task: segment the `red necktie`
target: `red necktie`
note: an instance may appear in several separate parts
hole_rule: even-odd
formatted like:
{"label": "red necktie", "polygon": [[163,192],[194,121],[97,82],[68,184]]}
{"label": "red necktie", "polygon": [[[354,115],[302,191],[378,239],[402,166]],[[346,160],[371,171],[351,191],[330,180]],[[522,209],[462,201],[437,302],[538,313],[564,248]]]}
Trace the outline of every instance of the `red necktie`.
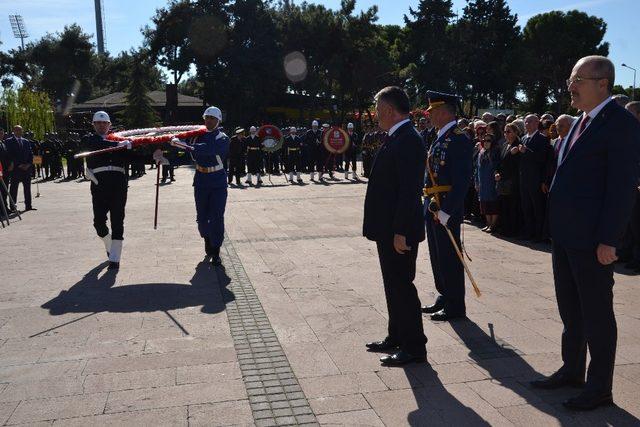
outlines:
{"label": "red necktie", "polygon": [[569,145],[568,148],[567,152],[571,150],[572,147],[577,140],[581,135],[585,129],[587,124],[590,120],[590,116],[586,115],[582,118],[579,128],[577,136],[574,138],[572,138],[572,140]]}

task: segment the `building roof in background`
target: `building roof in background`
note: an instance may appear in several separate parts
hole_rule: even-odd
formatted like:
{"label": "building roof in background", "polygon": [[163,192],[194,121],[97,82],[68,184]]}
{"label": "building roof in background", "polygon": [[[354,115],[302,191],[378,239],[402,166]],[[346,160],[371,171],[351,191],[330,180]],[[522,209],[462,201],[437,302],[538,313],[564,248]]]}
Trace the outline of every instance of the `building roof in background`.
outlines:
{"label": "building roof in background", "polygon": [[[99,108],[103,109],[125,107],[126,105],[126,92],[115,92],[110,94],[87,101],[73,106],[73,110],[84,109],[95,109]],[[178,107],[203,107],[203,101],[199,98],[181,94],[178,94]],[[152,107],[166,107],[166,91],[151,91],[146,94],[150,98]]]}

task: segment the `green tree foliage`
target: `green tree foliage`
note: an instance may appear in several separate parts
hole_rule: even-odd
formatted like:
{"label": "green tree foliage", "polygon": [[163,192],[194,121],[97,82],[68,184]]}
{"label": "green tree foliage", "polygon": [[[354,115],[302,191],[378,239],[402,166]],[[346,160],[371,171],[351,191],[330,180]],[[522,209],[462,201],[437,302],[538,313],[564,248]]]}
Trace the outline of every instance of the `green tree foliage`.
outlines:
{"label": "green tree foliage", "polygon": [[523,31],[523,46],[525,54],[524,62],[528,65],[523,70],[522,79],[523,85],[528,101],[527,107],[533,111],[542,111],[546,109],[550,100],[556,112],[565,111],[569,105],[569,98],[565,82],[571,72],[573,66],[577,60],[584,56],[591,55],[608,55],[609,45],[602,41],[606,31],[606,23],[601,19],[576,10],[566,12],[554,11],[534,16],[527,23]]}
{"label": "green tree foliage", "polygon": [[[84,33],[78,25],[74,24],[64,28],[61,33],[47,35],[35,43],[28,45],[23,52],[16,54],[17,59],[14,63],[18,69],[23,69],[23,72],[15,73],[22,77],[26,77],[27,85],[47,92],[53,99],[55,104],[64,107],[68,103],[75,100],[81,102],[89,98],[92,90],[91,77],[95,74],[94,49],[90,40],[92,35]],[[23,56],[25,60],[21,67],[17,61]]]}
{"label": "green tree foliage", "polygon": [[135,55],[131,57],[131,68],[130,83],[127,89],[127,93],[126,97],[127,105],[120,117],[126,128],[141,128],[152,127],[156,125],[159,119],[157,115],[151,106],[151,102],[147,94],[148,90],[146,82],[152,65],[146,62],[144,57],[140,55]]}
{"label": "green tree foliage", "polygon": [[25,87],[18,90],[8,88],[4,90],[0,99],[0,110],[4,118],[3,126],[9,129],[16,125],[21,125],[25,130],[29,130],[33,132],[36,139],[42,140],[46,132],[51,132],[55,130],[55,123],[54,119],[53,106],[49,97],[46,93],[33,91]]}
{"label": "green tree foliage", "polygon": [[420,0],[417,9],[409,8],[409,16],[404,15],[405,27],[403,42],[405,49],[400,55],[400,64],[406,77],[406,83],[418,104],[424,104],[428,101],[424,96],[425,90],[450,91],[452,84],[451,74],[453,62],[451,56],[453,51],[452,40],[447,33],[449,27],[454,16],[451,0]]}
{"label": "green tree foliage", "polygon": [[477,107],[492,107],[503,108],[513,104],[518,82],[517,76],[520,50],[520,29],[517,25],[517,16],[512,13],[504,0],[470,0],[464,9],[463,15],[451,30],[456,55],[451,59],[454,66],[452,74],[456,91],[468,99],[471,110],[467,113],[474,114]]}

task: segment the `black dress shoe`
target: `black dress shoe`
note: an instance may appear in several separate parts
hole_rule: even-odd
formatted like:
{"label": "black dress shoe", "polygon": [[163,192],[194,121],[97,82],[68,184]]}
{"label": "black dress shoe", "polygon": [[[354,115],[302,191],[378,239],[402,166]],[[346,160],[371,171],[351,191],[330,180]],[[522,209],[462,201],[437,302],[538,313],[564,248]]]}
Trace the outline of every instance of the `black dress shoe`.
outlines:
{"label": "black dress shoe", "polygon": [[373,352],[383,352],[394,351],[398,349],[398,346],[399,345],[390,340],[386,339],[385,340],[372,342],[368,343],[365,345],[368,351]]}
{"label": "black dress shoe", "polygon": [[530,384],[533,388],[544,389],[556,389],[564,387],[583,387],[585,383],[583,379],[572,377],[562,373],[557,372],[546,378],[532,381],[531,380]]}
{"label": "black dress shoe", "polygon": [[586,411],[593,410],[601,406],[613,405],[612,393],[597,393],[586,391],[573,398],[571,398],[563,402],[563,405],[568,409],[576,411]]}
{"label": "black dress shoe", "polygon": [[380,361],[383,366],[401,366],[410,363],[418,363],[426,361],[426,354],[422,354],[418,355],[412,354],[401,350],[393,354],[381,357]]}
{"label": "black dress shoe", "polygon": [[440,311],[444,308],[444,304],[438,301],[432,305],[422,307],[421,310],[424,313],[428,314],[432,314]]}
{"label": "black dress shoe", "polygon": [[431,320],[436,321],[448,321],[460,319],[466,319],[466,315],[464,314],[451,314],[445,311],[445,310],[441,310],[431,315]]}
{"label": "black dress shoe", "polygon": [[106,269],[111,270],[118,270],[119,268],[119,262],[109,262],[108,268]]}

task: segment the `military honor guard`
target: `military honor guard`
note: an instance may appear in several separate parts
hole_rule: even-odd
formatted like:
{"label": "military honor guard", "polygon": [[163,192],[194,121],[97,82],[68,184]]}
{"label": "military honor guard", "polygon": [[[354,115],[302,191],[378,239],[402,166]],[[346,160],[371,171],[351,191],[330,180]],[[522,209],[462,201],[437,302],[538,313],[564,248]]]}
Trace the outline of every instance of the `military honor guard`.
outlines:
{"label": "military honor guard", "polygon": [[[91,181],[90,189],[92,198],[93,214],[93,224],[97,234],[104,244],[109,262],[108,269],[115,270],[119,269],[123,245],[124,223],[128,183],[125,168],[130,157],[128,151],[121,150],[87,157],[86,161],[87,165],[86,175]],[[94,151],[115,146],[125,146],[129,151],[132,146],[130,141],[114,142],[105,139],[110,130],[111,124],[108,114],[103,111],[98,111],[93,116],[94,134],[84,137],[81,141],[82,151]],[[111,233],[107,224],[107,215],[110,216]]]}
{"label": "military honor guard", "polygon": [[245,141],[244,134],[245,130],[241,127],[237,127],[234,132],[234,136],[230,139],[229,156],[228,183],[231,184],[234,177],[238,187],[242,186],[241,182],[241,178],[245,173]]}
{"label": "military honor guard", "polygon": [[310,180],[314,181],[316,171],[321,176],[324,170],[325,165],[324,161],[324,152],[326,151],[322,143],[322,132],[319,128],[319,122],[316,120],[312,121],[311,129],[306,132],[305,139],[305,143],[309,149],[312,159],[312,164],[310,176]]}
{"label": "military honor guard", "polygon": [[456,112],[459,100],[457,96],[428,91],[429,106],[428,111],[435,126],[438,130],[436,139],[432,144],[427,155],[427,173],[425,179],[426,183],[424,191],[425,201],[425,220],[430,259],[436,288],[439,294],[434,304],[423,307],[422,311],[431,315],[432,320],[446,321],[466,317],[464,267],[448,234],[447,229],[451,232],[459,249],[461,246],[460,231],[464,213],[464,200],[472,178],[472,158],[473,144],[464,132],[457,127]]}
{"label": "military honor guard", "polygon": [[249,185],[253,185],[252,179],[255,174],[257,178],[257,185],[261,185],[263,182],[261,178],[261,174],[263,167],[263,158],[262,143],[260,139],[257,135],[257,128],[254,126],[250,126],[250,135],[245,139],[244,144],[246,148],[246,154],[248,174],[245,183]]}
{"label": "military honor guard", "polygon": [[[196,163],[196,170],[193,183],[199,233],[204,240],[206,255],[211,257],[211,261],[214,266],[221,265],[220,251],[224,238],[224,218],[227,196],[227,174],[224,165],[229,153],[230,145],[229,137],[217,128],[222,120],[222,111],[218,108],[213,106],[207,108],[202,116],[208,131],[195,139],[191,153]],[[172,139],[171,144],[179,148],[186,148],[176,139]]]}
{"label": "military honor guard", "polygon": [[345,168],[344,166],[345,179],[349,179],[349,167],[351,167],[351,173],[353,174],[353,178],[357,180],[357,154],[361,144],[361,139],[359,134],[355,131],[353,123],[347,123],[347,131],[350,141],[350,145],[344,154]]}
{"label": "military honor guard", "polygon": [[298,185],[303,183],[301,176],[302,164],[302,151],[303,141],[297,134],[297,130],[295,126],[291,126],[289,135],[284,138],[283,145],[283,150],[285,154],[285,173],[288,174],[288,179],[290,183],[293,183],[293,176],[296,175]]}
{"label": "military honor guard", "polygon": [[395,366],[415,362],[424,362],[426,358],[426,338],[424,334],[419,297],[414,283],[418,245],[425,237],[422,203],[422,188],[424,176],[424,146],[409,117],[410,103],[407,94],[400,87],[387,87],[376,94],[376,110],[381,128],[389,132],[373,163],[366,194],[364,210],[363,235],[368,239],[376,242],[388,309],[388,334],[383,340],[366,344],[368,351],[391,353],[379,359],[383,365]]}
{"label": "military honor guard", "polygon": [[[580,59],[575,65],[567,82],[571,98],[571,106],[583,112],[574,123],[559,153],[557,169],[549,193],[549,223],[552,240],[552,258],[557,304],[564,328],[562,334],[562,367],[549,377],[532,382],[533,387],[547,389],[555,389],[568,386],[583,387],[580,393],[564,402],[564,406],[572,410],[588,410],[613,403],[612,389],[617,339],[617,329],[613,303],[614,263],[617,259],[616,252],[631,214],[640,172],[640,123],[627,111],[610,98],[615,78],[615,67],[609,59],[601,56],[591,56]],[[591,360],[587,369],[587,350]]]}

